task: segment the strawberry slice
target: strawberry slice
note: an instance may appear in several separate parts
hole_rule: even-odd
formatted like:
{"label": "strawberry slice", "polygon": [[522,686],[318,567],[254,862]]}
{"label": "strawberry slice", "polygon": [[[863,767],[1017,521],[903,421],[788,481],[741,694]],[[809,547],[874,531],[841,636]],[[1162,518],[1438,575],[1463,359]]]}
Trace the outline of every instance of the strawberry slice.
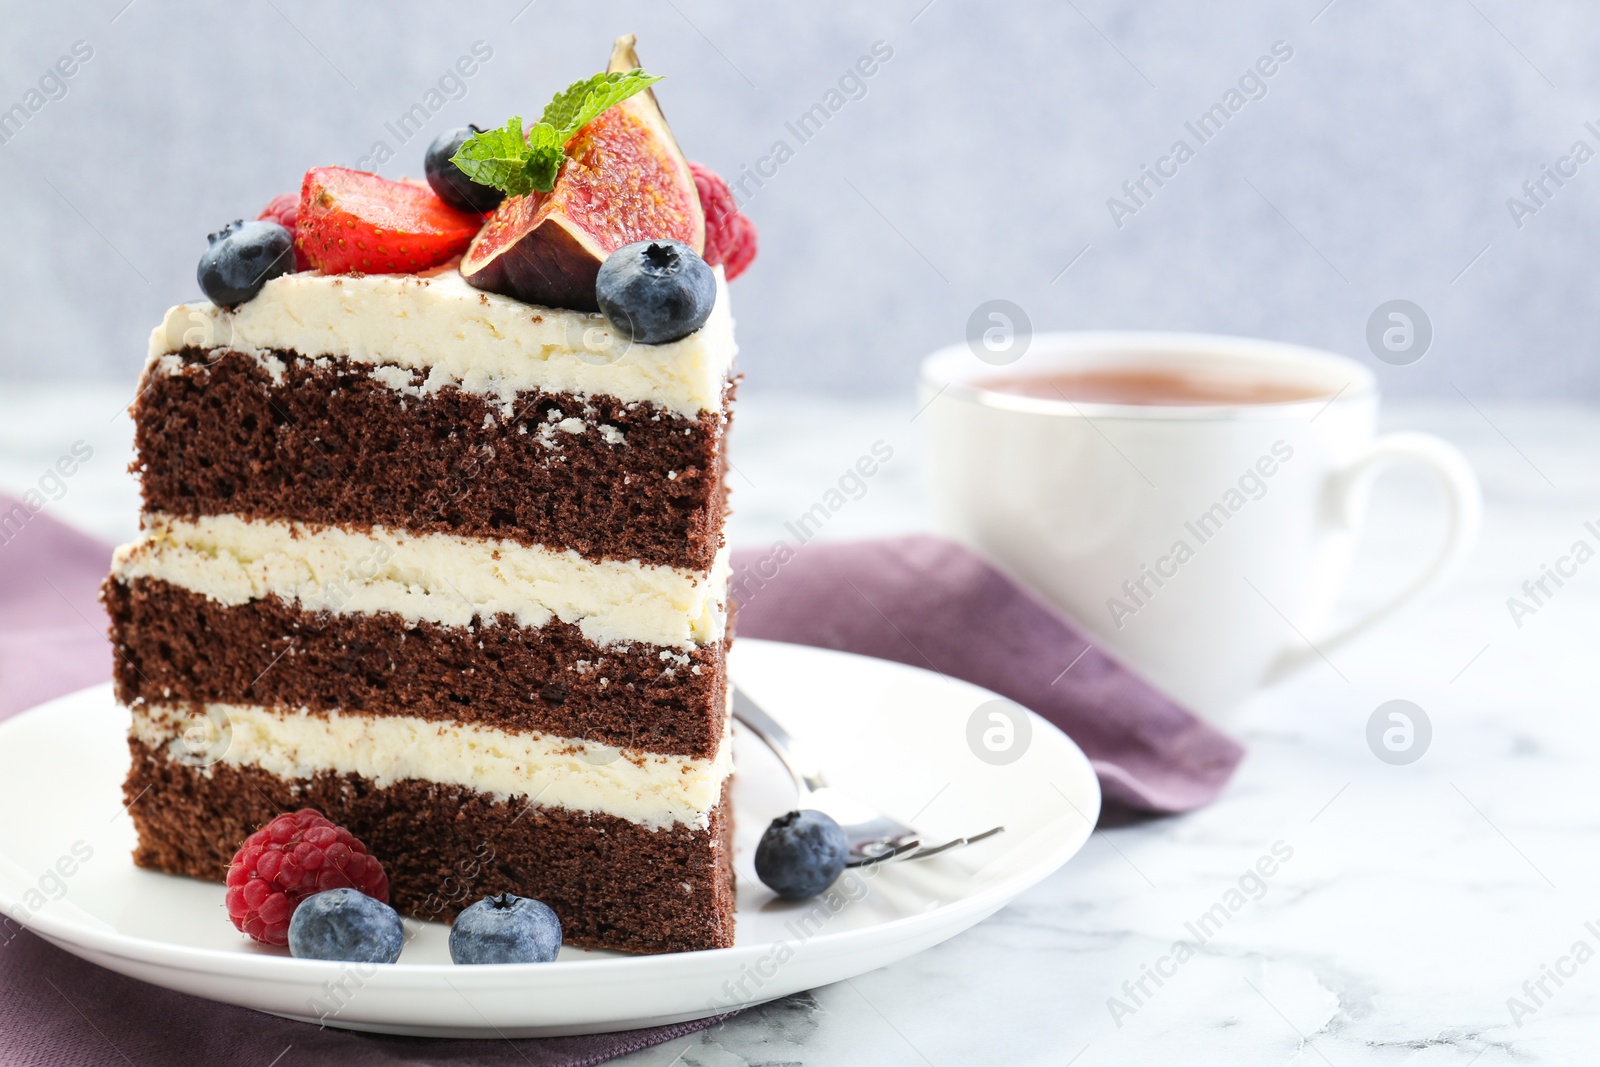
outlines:
{"label": "strawberry slice", "polygon": [[464,252],[482,225],[482,216],[451,208],[426,187],[388,180],[372,174],[339,167],[325,167],[308,170],[303,181],[296,224],[296,246],[314,267],[326,273],[413,273],[435,267]]}

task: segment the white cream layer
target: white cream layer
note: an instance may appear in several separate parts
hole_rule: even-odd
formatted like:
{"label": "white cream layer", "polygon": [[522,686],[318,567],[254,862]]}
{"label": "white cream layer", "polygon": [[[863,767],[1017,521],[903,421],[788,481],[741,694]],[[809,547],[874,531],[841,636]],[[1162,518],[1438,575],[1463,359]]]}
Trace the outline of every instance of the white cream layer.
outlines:
{"label": "white cream layer", "polygon": [[139,704],[132,709],[132,737],[172,758],[201,768],[218,763],[259,768],[285,780],[304,779],[321,772],[360,776],[382,789],[408,779],[466,787],[503,801],[517,797],[528,804],[612,815],[654,829],[683,825],[704,830],[732,766],[732,744],[726,728],[716,757],[710,760],[625,749],[536,733],[517,733],[476,725],[400,716],[276,709],[250,705],[207,704],[201,714],[184,708]]}
{"label": "white cream layer", "polygon": [[264,357],[269,350],[293,351],[310,358],[333,356],[372,366],[394,366],[427,374],[424,392],[451,386],[492,397],[509,409],[520,392],[534,389],[652,403],[687,417],[721,409],[725,384],[737,350],[722,269],[717,267],[718,295],[711,317],[700,330],[678,341],[661,345],[634,344],[614,331],[601,314],[538,307],[470,287],[453,265],[423,274],[342,276],[303,272],[268,280],[257,297],[230,311],[205,302],[175,306],[152,333],[147,376],[174,372],[176,362],[160,359],[185,347],[238,349]]}
{"label": "white cream layer", "polygon": [[570,550],[558,552],[505,540],[467,538],[444,534],[412,534],[383,527],[364,533],[337,527],[223,515],[189,519],[146,514],[140,539],[116,550],[112,574],[124,582],[141,577],[163,580],[231,607],[272,595],[310,611],[357,614],[393,613],[408,619],[459,627],[508,613],[522,626],[537,628],[555,618],[578,627],[589,640],[601,645],[642,643],[684,649],[721,640],[725,629],[728,551],[725,545],[709,574],[633,561],[590,561]]}

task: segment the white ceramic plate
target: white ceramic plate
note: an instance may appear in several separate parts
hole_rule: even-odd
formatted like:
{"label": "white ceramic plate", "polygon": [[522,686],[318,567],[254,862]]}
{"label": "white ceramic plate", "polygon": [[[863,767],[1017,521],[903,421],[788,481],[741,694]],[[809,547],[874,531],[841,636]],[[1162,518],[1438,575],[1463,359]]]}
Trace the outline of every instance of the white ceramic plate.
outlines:
{"label": "white ceramic plate", "polygon": [[1099,812],[1100,790],[1085,755],[1058,730],[1034,716],[1027,751],[1011,765],[995,766],[977,758],[967,744],[969,719],[991,692],[914,668],[842,653],[743,639],[734,648],[731,672],[756,700],[824,755],[831,780],[940,839],[1005,824],[1004,835],[926,861],[847,872],[828,897],[798,904],[779,901],[755,879],[750,857],[766,823],[794,805],[794,790],[772,753],[746,732],[736,734],[736,862],[739,881],[736,946],[728,949],[642,957],[566,948],[554,964],[451,966],[445,925],[406,921],[413,936],[396,966],[358,965],[295,959],[249,942],[226,920],[222,886],[136,869],[129,858],[135,835],[122,803],[127,717],[104,685],[55,700],[0,725],[0,911],[68,951],[120,973],[194,995],[333,1026],[405,1035],[473,1037],[548,1036],[621,1030],[699,1018],[852,977],[931,947],[982,920],[1065,863],[1084,843]]}

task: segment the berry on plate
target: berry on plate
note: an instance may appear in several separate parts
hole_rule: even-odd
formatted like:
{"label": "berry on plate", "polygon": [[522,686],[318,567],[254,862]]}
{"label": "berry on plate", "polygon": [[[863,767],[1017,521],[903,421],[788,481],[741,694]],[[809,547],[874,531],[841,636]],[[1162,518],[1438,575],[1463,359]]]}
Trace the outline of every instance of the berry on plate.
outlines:
{"label": "berry on plate", "polygon": [[848,856],[848,843],[845,833],[835,820],[819,810],[792,811],[773,820],[762,836],[755,853],[755,867],[759,879],[781,897],[793,900],[807,899],[823,892],[834,882],[845,867]]}
{"label": "berry on plate", "polygon": [[637,241],[611,253],[598,270],[595,289],[596,300],[609,323],[625,336],[640,343],[657,344],[678,340],[699,329],[709,317],[716,299],[716,279],[710,267],[691,247],[676,240]]}
{"label": "berry on plate", "polygon": [[[258,220],[272,222],[282,226],[292,235],[296,232],[296,225],[300,196],[296,193],[283,193],[273,198],[258,216]],[[297,246],[295,270],[300,271],[308,270],[312,267],[302,251]]]}
{"label": "berry on plate", "polygon": [[756,228],[749,218],[741,213],[727,184],[714,172],[704,165],[693,161],[689,163],[706,221],[703,259],[711,266],[723,265],[726,280],[731,281],[743,272],[755,257],[757,250]]}
{"label": "berry on plate", "polygon": [[463,253],[482,225],[481,216],[451,207],[426,187],[385,179],[373,174],[337,167],[325,167],[308,170],[303,182],[296,223],[296,244],[314,267],[325,273],[414,273],[438,266]]}
{"label": "berry on plate", "polygon": [[494,210],[507,194],[499,188],[477,183],[462,172],[452,158],[466,141],[483,132],[476,124],[443,132],[430,146],[425,156],[425,177],[432,190],[450,206],[464,211],[484,213]]}
{"label": "berry on plate", "polygon": [[562,938],[561,924],[555,912],[542,902],[508,893],[503,893],[479,901],[461,911],[454,920],[449,938],[449,947],[452,961],[457,964],[484,964],[549,962],[557,958]]}
{"label": "berry on plate", "polygon": [[337,888],[353,889],[386,904],[388,897],[388,880],[382,866],[348,830],[336,825],[314,809],[306,808],[294,813],[281,815],[248,837],[233,858],[228,871],[226,901],[229,917],[237,928],[255,940],[279,946],[287,944],[290,920],[298,905],[313,894]]}
{"label": "berry on plate", "polygon": [[235,220],[208,237],[208,248],[202,255],[197,268],[197,281],[208,299],[218,306],[232,306],[254,298],[268,279],[294,271],[293,238],[287,229],[273,222]]}
{"label": "berry on plate", "polygon": [[288,927],[288,944],[292,955],[297,958],[374,963],[394,963],[400,956],[405,940],[402,922],[393,908],[354,889],[340,888],[317,893],[305,899],[295,911]]}

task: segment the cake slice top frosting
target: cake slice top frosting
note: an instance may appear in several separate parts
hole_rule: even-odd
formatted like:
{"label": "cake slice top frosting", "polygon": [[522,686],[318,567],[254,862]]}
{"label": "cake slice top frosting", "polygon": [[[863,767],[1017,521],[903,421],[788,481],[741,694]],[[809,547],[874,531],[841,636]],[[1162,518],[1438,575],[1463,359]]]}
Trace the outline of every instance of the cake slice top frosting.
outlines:
{"label": "cake slice top frosting", "polygon": [[725,283],[718,268],[718,294],[711,316],[699,330],[677,341],[656,345],[631,342],[598,313],[535,306],[470,287],[452,265],[421,274],[328,275],[313,271],[282,275],[268,281],[254,299],[230,309],[202,301],[171,307],[150,338],[151,369],[159,374],[161,359],[187,348],[244,350],[268,357],[275,353],[345,358],[357,363],[426,372],[425,392],[451,386],[511,403],[520,392],[531,390],[647,402],[688,417],[719,409],[737,350]]}

